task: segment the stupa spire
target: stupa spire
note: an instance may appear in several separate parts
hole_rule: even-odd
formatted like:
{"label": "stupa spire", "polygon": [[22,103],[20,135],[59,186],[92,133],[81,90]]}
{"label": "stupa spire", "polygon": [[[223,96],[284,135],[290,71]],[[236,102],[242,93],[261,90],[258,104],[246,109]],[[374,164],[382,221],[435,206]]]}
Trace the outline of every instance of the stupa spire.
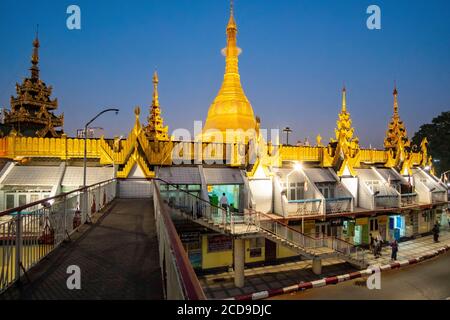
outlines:
{"label": "stupa spire", "polygon": [[346,88],[344,84],[342,91],[342,112],[347,112],[346,103]]}
{"label": "stupa spire", "polygon": [[394,95],[394,106],[393,104],[394,112],[394,116],[399,116],[398,111],[398,93],[396,83],[394,86],[393,97]]}
{"label": "stupa spire", "polygon": [[158,86],[159,82],[159,78],[156,69],[153,75],[153,92],[152,103],[150,107],[149,115],[148,120],[147,118],[148,123],[144,130],[151,141],[169,141],[168,130],[168,126],[164,126],[164,120],[161,114],[161,110],[159,102]]}
{"label": "stupa spire", "polygon": [[37,26],[36,35],[36,36],[33,42],[33,50],[31,60],[32,65],[30,69],[31,71],[31,79],[35,80],[39,79],[39,69],[38,65],[39,61],[39,49],[40,45],[39,38],[39,29],[38,31],[39,26]]}
{"label": "stupa spire", "polygon": [[[252,107],[245,94],[241,84],[238,65],[238,57],[242,51],[237,46],[237,34],[238,30],[236,21],[234,17],[235,10],[233,1],[230,2],[230,15],[226,29],[227,41],[227,46],[221,51],[225,57],[225,68],[224,79],[220,90],[214,101],[210,106],[203,130],[204,132],[209,130],[225,134],[228,129],[235,130],[241,129],[245,132],[252,129],[255,130],[257,125]],[[203,134],[203,138],[206,139],[213,134]]]}
{"label": "stupa spire", "polygon": [[408,138],[406,129],[405,125],[401,119],[399,114],[398,97],[398,91],[395,83],[393,94],[394,98],[393,107],[393,115],[389,124],[388,123],[388,128],[384,142],[385,149],[397,149],[397,147],[403,148],[405,146],[409,146],[410,142]]}
{"label": "stupa spire", "polygon": [[156,106],[159,107],[159,102],[158,85],[159,81],[157,72],[155,69],[153,76],[153,95],[152,106]]}

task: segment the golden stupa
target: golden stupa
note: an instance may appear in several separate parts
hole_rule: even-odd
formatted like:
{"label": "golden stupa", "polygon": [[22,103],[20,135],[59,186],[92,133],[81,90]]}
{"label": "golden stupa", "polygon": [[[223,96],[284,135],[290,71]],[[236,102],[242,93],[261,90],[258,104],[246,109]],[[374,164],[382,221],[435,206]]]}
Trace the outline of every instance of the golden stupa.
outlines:
{"label": "golden stupa", "polygon": [[[213,103],[211,104],[203,130],[202,137],[204,141],[217,140],[220,135],[225,143],[225,137],[229,142],[234,141],[248,141],[252,132],[257,129],[257,124],[252,107],[244,92],[241,84],[238,66],[238,57],[241,51],[237,46],[237,27],[234,15],[233,4],[231,4],[231,12],[226,31],[227,37],[227,46],[222,51],[226,58],[226,64],[224,78],[221,88]],[[227,130],[233,130],[234,134],[227,134]],[[241,129],[240,133],[236,131]],[[244,136],[241,131],[244,131]]]}

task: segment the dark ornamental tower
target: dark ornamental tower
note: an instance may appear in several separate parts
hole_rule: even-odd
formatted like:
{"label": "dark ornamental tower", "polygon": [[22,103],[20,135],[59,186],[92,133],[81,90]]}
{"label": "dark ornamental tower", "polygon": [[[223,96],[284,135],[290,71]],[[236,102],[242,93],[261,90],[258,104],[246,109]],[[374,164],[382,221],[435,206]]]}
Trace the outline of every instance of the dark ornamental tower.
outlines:
{"label": "dark ornamental tower", "polygon": [[57,116],[52,112],[57,109],[58,103],[57,99],[51,99],[52,87],[47,85],[40,79],[38,63],[39,63],[39,48],[40,46],[37,34],[36,38],[33,42],[33,51],[31,59],[32,65],[30,69],[31,73],[31,78],[25,78],[21,85],[16,84],[16,97],[12,96],[10,101],[11,107],[11,111],[5,111],[4,118],[4,123],[7,134],[16,134],[20,136],[37,137],[59,137],[63,133],[62,129],[64,122],[64,115]]}

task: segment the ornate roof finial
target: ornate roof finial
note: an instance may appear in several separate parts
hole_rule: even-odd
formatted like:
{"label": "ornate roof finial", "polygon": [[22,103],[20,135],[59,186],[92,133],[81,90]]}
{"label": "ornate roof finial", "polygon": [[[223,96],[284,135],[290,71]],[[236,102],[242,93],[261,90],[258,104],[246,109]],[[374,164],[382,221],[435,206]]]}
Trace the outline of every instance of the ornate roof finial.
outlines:
{"label": "ornate roof finial", "polygon": [[398,93],[396,83],[396,81],[394,81],[394,89],[393,93],[394,97],[394,116],[398,116]]}
{"label": "ornate roof finial", "polygon": [[31,72],[31,79],[35,80],[39,79],[39,70],[38,66],[39,60],[39,49],[40,45],[39,40],[39,25],[37,25],[36,34],[36,36],[33,42],[33,51],[31,59],[32,67],[30,68]]}
{"label": "ornate roof finial", "polygon": [[159,102],[158,85],[159,81],[157,72],[155,69],[153,77],[153,95],[152,106],[159,107]]}
{"label": "ornate roof finial", "polygon": [[232,0],[230,2],[230,18],[227,27],[227,34],[230,29],[238,31],[237,30],[237,26],[236,22],[234,18],[234,1]]}
{"label": "ornate roof finial", "polygon": [[342,90],[342,112],[347,112],[346,107],[346,90],[345,83]]}

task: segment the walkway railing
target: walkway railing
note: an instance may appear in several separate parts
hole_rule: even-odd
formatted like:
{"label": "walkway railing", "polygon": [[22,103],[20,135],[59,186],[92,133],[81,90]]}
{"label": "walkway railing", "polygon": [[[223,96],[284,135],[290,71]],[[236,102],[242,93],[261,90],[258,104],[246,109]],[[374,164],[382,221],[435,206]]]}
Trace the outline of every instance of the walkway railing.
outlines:
{"label": "walkway railing", "polygon": [[317,215],[321,214],[322,210],[322,206],[323,200],[321,199],[301,199],[299,200],[288,200],[288,206],[287,210],[288,212],[288,216],[298,216]]}
{"label": "walkway railing", "polygon": [[163,286],[166,299],[173,300],[205,300],[206,298],[200,284],[182,244],[171,218],[169,211],[168,204],[163,201],[158,184],[155,180],[160,180],[156,178],[153,182],[153,193],[154,209],[158,239],[161,270],[163,279]]}
{"label": "walkway railing", "polygon": [[1,220],[0,225],[0,293],[5,290],[31,268],[56,248],[90,218],[92,214],[98,212],[116,197],[116,180],[112,179],[56,196],[4,211],[0,213]]}
{"label": "walkway railing", "polygon": [[172,187],[165,190],[172,190],[160,193],[162,198],[171,207],[179,210],[190,217],[194,220],[202,220],[216,226],[226,232],[231,234],[244,233],[248,231],[248,227],[250,223],[248,215],[239,212],[235,212],[231,207],[221,207],[214,205],[207,201],[191,193],[187,190],[181,189],[177,186],[165,181],[161,179],[154,179],[160,183]]}
{"label": "walkway railing", "polygon": [[416,192],[412,193],[401,194],[401,205],[402,207],[417,204],[418,200],[418,196]]}
{"label": "walkway railing", "polygon": [[354,259],[361,263],[364,263],[365,257],[364,250],[344,240],[334,237],[324,237],[316,238],[305,234],[291,227],[285,223],[278,220],[272,219],[269,215],[255,211],[253,215],[256,217],[254,221],[258,227],[265,231],[270,233],[307,251],[322,248],[327,248],[340,253],[346,256]]}
{"label": "walkway railing", "polygon": [[348,212],[352,211],[351,204],[352,198],[350,197],[340,197],[338,198],[331,198],[325,199],[326,207],[326,213],[329,214],[339,213],[344,212]]}
{"label": "walkway railing", "polygon": [[385,195],[375,195],[374,198],[375,204],[375,208],[398,208],[399,206],[399,199],[398,195],[387,194]]}
{"label": "walkway railing", "polygon": [[432,203],[446,202],[447,201],[446,198],[447,191],[432,191],[431,193],[431,197]]}

